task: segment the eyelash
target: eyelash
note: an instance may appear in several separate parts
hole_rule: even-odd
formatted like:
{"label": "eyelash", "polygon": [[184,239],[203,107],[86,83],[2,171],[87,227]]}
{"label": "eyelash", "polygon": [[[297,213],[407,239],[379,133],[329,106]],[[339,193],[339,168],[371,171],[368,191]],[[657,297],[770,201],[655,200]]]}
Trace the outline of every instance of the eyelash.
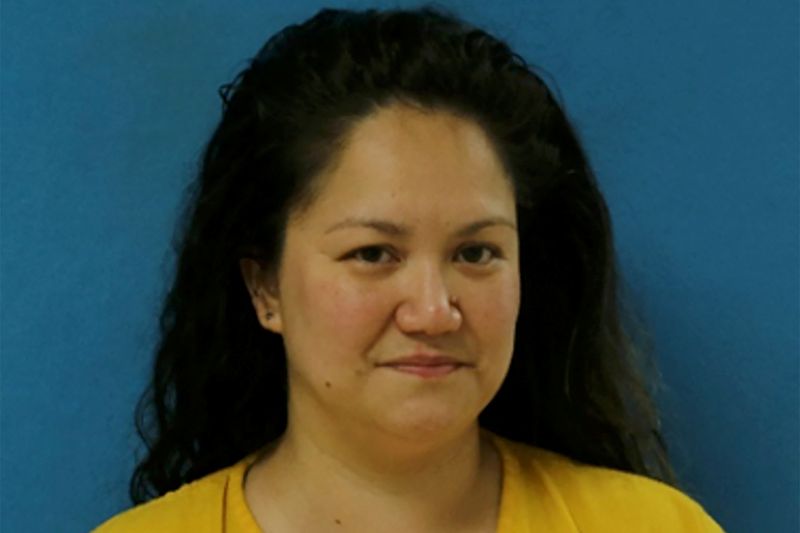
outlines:
{"label": "eyelash", "polygon": [[[496,247],[488,244],[480,243],[466,245],[458,250],[461,254],[464,250],[479,249],[488,251],[490,255],[488,260],[483,262],[475,262],[463,261],[469,265],[484,266],[496,259],[500,259],[503,257],[501,251]],[[386,263],[383,261],[367,261],[359,258],[359,255],[366,251],[378,250],[383,254],[393,255],[389,247],[381,245],[372,245],[359,248],[347,254],[343,259],[347,260],[349,259],[356,260],[361,263],[372,265],[379,265]]]}

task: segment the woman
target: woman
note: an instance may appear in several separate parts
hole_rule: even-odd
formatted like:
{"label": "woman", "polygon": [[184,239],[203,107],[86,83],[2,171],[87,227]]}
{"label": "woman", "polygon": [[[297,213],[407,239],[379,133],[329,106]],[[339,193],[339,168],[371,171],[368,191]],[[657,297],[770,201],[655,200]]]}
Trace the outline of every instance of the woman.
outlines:
{"label": "woman", "polygon": [[150,450],[133,475],[131,495],[137,507],[103,524],[98,531],[337,531],[378,532],[670,531],[720,531],[699,505],[676,489],[654,409],[635,357],[638,352],[621,322],[609,215],[577,138],[545,85],[505,43],[439,10],[325,11],[274,36],[233,84],[224,88],[225,113],[207,148],[180,250],[176,277],[162,316],[162,334],[151,388],[140,406],[139,426]]}

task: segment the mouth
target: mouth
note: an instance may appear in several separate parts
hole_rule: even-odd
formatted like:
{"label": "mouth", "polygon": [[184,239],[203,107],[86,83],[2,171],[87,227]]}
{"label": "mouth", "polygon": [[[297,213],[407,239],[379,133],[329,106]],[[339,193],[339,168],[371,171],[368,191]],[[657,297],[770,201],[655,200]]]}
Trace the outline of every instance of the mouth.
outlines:
{"label": "mouth", "polygon": [[416,354],[411,356],[402,358],[378,365],[379,367],[398,372],[423,378],[439,378],[447,376],[454,373],[463,368],[470,366],[451,357],[439,355],[427,354]]}
{"label": "mouth", "polygon": [[423,378],[440,378],[451,374],[468,365],[456,363],[445,363],[443,364],[394,364],[380,365],[380,368],[385,368],[390,370]]}

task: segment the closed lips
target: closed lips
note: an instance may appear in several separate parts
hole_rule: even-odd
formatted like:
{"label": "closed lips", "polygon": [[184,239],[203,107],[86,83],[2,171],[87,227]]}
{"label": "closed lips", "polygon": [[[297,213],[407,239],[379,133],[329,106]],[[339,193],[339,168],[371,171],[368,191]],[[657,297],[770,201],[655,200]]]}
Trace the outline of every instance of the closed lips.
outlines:
{"label": "closed lips", "polygon": [[379,365],[380,366],[460,366],[465,364],[454,358],[446,356],[421,356],[417,355],[393,360]]}

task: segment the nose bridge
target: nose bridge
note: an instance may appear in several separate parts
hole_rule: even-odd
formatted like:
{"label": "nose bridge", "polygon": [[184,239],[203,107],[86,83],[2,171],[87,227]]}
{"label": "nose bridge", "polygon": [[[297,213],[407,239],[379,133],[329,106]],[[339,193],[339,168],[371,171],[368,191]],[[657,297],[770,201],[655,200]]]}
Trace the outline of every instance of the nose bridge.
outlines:
{"label": "nose bridge", "polygon": [[421,310],[432,311],[439,307],[448,306],[449,293],[447,285],[446,276],[443,266],[432,258],[420,258],[415,265],[410,267],[412,279],[410,286],[410,296],[417,304],[421,306]]}
{"label": "nose bridge", "polygon": [[423,331],[430,334],[438,334],[456,329],[460,323],[460,314],[451,304],[451,292],[448,281],[447,265],[431,257],[419,257],[409,264],[404,284],[403,297],[397,312],[398,323],[406,330]]}

